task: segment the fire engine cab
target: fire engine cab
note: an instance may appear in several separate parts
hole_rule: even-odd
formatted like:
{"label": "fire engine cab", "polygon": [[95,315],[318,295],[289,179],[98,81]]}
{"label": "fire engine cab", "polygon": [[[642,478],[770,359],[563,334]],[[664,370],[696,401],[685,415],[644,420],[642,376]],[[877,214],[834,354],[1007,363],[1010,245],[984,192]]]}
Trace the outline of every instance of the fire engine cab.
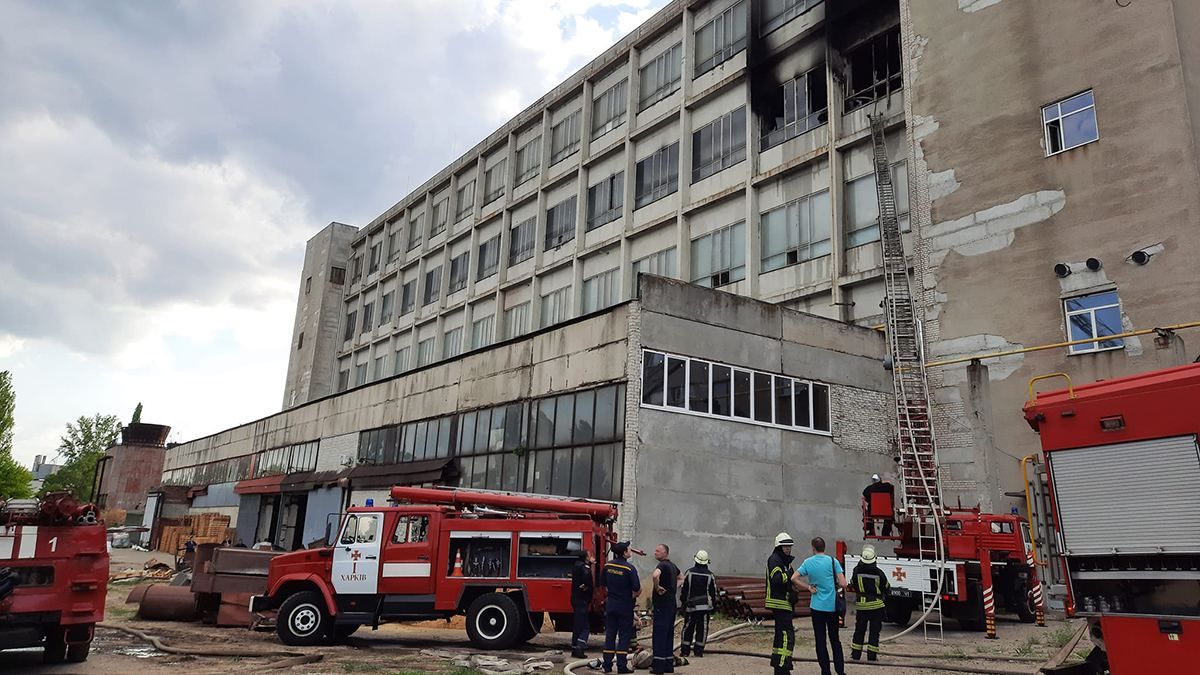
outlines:
{"label": "fire engine cab", "polygon": [[[612,527],[618,512],[612,503],[460,490],[396,487],[391,490],[392,501],[406,504],[349,508],[334,539],[327,547],[279,555],[270,561],[266,594],[251,599],[251,612],[278,608],[277,634],[288,645],[311,645],[348,636],[364,624],[376,627],[383,621],[420,621],[465,614],[467,634],[478,648],[503,649],[539,633],[548,614],[557,630],[570,630],[572,615],[570,602],[571,570],[581,551],[601,560],[614,538]],[[602,617],[603,595],[599,590],[592,602],[593,620]]]}

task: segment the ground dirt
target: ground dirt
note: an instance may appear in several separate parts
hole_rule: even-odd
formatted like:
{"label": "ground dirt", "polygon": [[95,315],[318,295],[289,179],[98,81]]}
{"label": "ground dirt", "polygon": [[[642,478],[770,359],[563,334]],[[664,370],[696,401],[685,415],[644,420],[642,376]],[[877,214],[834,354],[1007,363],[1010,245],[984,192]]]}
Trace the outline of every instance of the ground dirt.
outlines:
{"label": "ground dirt", "polygon": [[[135,606],[124,603],[135,584],[110,584],[105,622],[134,628],[154,635],[170,646],[241,650],[296,651],[323,655],[321,661],[274,671],[301,673],[377,673],[395,675],[477,675],[477,671],[457,668],[447,659],[420,653],[424,650],[473,654],[460,621],[382,625],[378,631],[362,629],[342,645],[291,650],[280,643],[274,633],[193,624],[143,621],[135,618]],[[947,628],[943,642],[925,642],[921,628],[885,647],[880,667],[848,662],[847,673],[885,673],[897,675],[925,675],[940,672],[922,666],[933,663],[965,673],[965,668],[977,667],[1029,675],[1069,637],[1073,626],[1061,621],[1048,621],[1049,627],[1041,628],[1001,618],[998,626],[999,640],[987,640],[982,633],[970,633]],[[0,672],[61,674],[74,673],[153,675],[184,672],[195,675],[264,670],[280,657],[214,657],[164,654],[134,636],[98,628],[91,655],[86,663],[43,666],[40,650],[0,651]],[[675,671],[695,675],[723,675],[770,672],[766,659],[719,654],[718,650],[727,649],[767,654],[770,650],[770,631],[742,636],[710,646],[710,653]],[[562,652],[569,652],[569,635],[545,632],[517,651],[488,654],[505,658],[515,665],[553,650],[561,653],[552,673],[563,673]],[[797,619],[798,638],[795,652],[798,658],[814,658],[812,631],[806,619]],[[143,564],[149,557],[166,558],[158,553],[113,552],[113,572]],[[796,662],[793,675],[818,675],[820,670],[816,663]],[[844,630],[840,637],[849,660],[850,631]],[[593,635],[589,656],[599,656],[599,639]],[[732,623],[717,619],[712,626],[713,632]],[[926,655],[918,658],[901,658],[898,653]],[[887,626],[884,635],[896,632],[895,627]],[[649,647],[649,635],[641,643]]]}

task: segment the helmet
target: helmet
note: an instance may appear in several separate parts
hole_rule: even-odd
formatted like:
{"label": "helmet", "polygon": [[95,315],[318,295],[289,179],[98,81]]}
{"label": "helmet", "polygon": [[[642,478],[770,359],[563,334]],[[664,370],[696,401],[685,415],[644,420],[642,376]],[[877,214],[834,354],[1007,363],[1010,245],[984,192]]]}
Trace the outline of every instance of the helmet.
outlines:
{"label": "helmet", "polygon": [[874,547],[870,545],[866,545],[863,549],[861,558],[862,562],[870,564],[876,562],[877,559]]}
{"label": "helmet", "polygon": [[881,478],[879,474],[878,475],[877,473],[872,475],[872,481],[877,483],[881,482]]}
{"label": "helmet", "polygon": [[697,564],[704,565],[708,565],[710,561],[709,554],[704,550],[700,550],[694,555],[694,560]]}
{"label": "helmet", "polygon": [[790,535],[785,532],[780,532],[775,539],[775,546],[790,546],[794,545],[794,541]]}

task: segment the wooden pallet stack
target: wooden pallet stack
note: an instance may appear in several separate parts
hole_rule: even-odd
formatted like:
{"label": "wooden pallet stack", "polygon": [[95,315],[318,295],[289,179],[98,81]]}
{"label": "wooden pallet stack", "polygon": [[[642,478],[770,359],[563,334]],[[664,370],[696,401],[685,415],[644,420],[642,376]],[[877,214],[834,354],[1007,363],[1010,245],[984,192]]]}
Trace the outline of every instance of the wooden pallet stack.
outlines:
{"label": "wooden pallet stack", "polygon": [[162,527],[157,550],[174,554],[183,548],[190,535],[196,544],[211,543],[220,543],[233,536],[229,516],[215,513],[203,513],[185,517],[180,525],[166,525]]}
{"label": "wooden pallet stack", "polygon": [[[718,611],[729,617],[748,621],[768,619],[772,617],[772,611],[765,607],[765,578],[755,577],[722,577],[718,576]],[[810,593],[799,591],[793,616],[810,616]]]}

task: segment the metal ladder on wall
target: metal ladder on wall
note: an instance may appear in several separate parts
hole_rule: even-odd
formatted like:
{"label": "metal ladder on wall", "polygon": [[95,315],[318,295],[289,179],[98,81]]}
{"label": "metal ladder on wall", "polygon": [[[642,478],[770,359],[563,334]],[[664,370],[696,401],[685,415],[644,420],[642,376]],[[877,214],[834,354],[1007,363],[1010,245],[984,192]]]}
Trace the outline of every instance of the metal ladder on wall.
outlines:
{"label": "metal ladder on wall", "polygon": [[[885,141],[884,114],[877,114],[870,117],[886,295],[884,302],[888,345],[892,362],[897,418],[901,508],[911,523],[918,545],[920,559],[924,561],[943,561],[944,556],[939,535],[941,508],[941,498],[937,456],[925,368],[924,342],[916,312],[898,218],[895,188]],[[926,640],[942,641],[941,595],[937,591],[943,566],[935,568],[929,589],[922,593],[922,612],[927,611],[924,627]]]}

